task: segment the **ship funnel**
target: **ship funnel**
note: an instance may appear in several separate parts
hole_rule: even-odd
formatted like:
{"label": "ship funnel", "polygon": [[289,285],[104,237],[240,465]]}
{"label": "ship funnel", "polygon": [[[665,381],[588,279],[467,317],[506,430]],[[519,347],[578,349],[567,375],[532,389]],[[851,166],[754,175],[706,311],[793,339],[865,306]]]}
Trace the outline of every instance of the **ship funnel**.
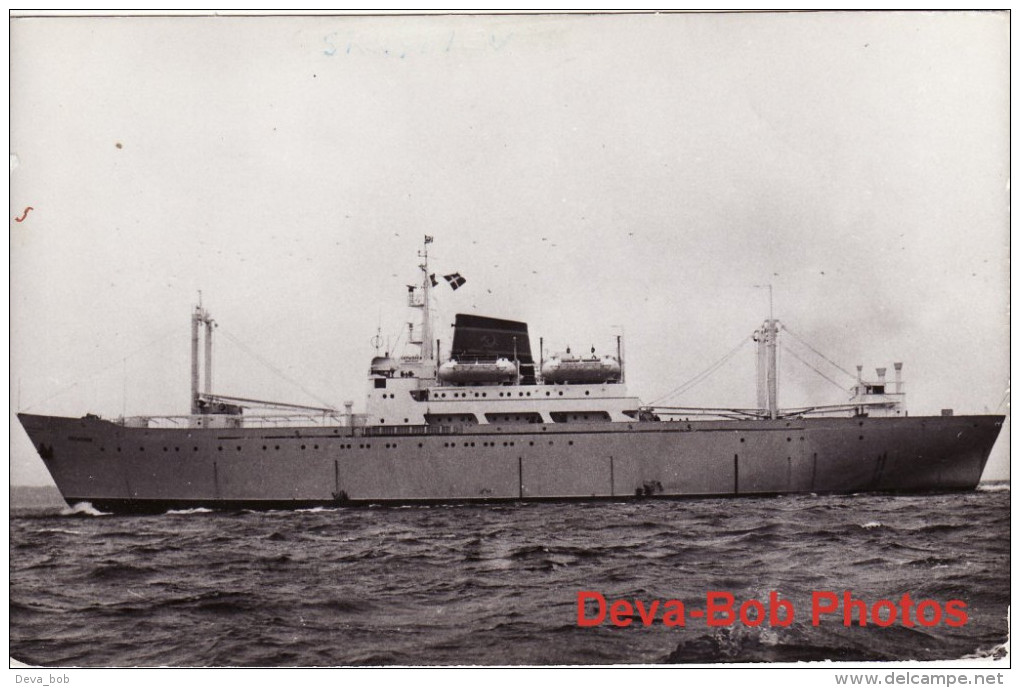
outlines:
{"label": "ship funnel", "polygon": [[903,363],[901,362],[894,362],[895,380],[895,394],[902,394],[902,385],[903,385],[901,376]]}
{"label": "ship funnel", "polygon": [[856,367],[857,373],[857,380],[859,384],[862,382],[862,375],[863,365],[859,363]]}
{"label": "ship funnel", "polygon": [[877,374],[879,384],[884,385],[885,381],[886,370],[885,366],[880,368],[876,368],[876,376]]}

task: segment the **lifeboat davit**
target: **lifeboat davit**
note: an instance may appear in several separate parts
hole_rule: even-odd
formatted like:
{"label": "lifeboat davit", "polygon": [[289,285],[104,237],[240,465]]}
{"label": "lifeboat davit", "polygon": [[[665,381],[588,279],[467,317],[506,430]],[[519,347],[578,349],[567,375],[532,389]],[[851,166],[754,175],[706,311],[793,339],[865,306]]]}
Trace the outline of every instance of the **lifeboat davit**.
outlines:
{"label": "lifeboat davit", "polygon": [[612,356],[581,358],[568,354],[560,354],[552,357],[543,364],[541,371],[544,381],[552,383],[593,384],[619,381],[621,373],[621,367],[619,361]]}
{"label": "lifeboat davit", "polygon": [[443,382],[455,384],[490,383],[506,383],[513,382],[517,375],[517,369],[514,363],[507,359],[501,358],[493,362],[460,362],[452,360],[441,365],[438,370],[438,378]]}

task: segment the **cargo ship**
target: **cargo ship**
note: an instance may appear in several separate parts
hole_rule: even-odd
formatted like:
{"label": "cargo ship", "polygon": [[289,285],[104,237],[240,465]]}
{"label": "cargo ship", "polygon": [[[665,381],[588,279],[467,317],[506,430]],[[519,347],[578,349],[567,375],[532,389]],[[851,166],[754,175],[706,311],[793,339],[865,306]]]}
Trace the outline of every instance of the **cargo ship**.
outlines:
{"label": "cargo ship", "polygon": [[561,353],[534,360],[527,323],[469,314],[456,315],[448,356],[433,338],[431,291],[438,283],[428,264],[429,236],[419,252],[420,281],[408,287],[407,305],[420,315],[410,329],[411,353],[397,356],[377,348],[369,366],[365,411],[287,404],[216,394],[211,391],[213,318],[200,303],[191,314],[191,409],[187,415],[104,418],[91,414],[76,418],[21,413],[17,416],[68,504],[87,503],[104,512],[159,513],[174,509],[284,509],[398,504],[477,503],[541,500],[609,500],[871,492],[906,493],[975,489],[1003,422],[1003,415],[910,416],[906,409],[901,363],[894,364],[895,379],[887,382],[884,368],[866,381],[859,365],[849,399],[839,404],[782,409],[777,404],[776,344],[781,326],[771,314],[756,331],[758,374],[756,408],[653,407],[628,394],[621,340],[611,355]]}

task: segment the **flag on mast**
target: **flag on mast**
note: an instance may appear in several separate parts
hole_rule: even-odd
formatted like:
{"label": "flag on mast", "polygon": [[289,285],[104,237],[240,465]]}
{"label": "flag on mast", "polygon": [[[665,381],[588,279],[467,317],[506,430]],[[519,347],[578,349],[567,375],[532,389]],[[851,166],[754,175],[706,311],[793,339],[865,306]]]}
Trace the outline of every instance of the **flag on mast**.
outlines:
{"label": "flag on mast", "polygon": [[444,279],[446,279],[450,285],[453,290],[456,290],[466,282],[466,279],[458,273],[454,273],[449,275],[444,275]]}

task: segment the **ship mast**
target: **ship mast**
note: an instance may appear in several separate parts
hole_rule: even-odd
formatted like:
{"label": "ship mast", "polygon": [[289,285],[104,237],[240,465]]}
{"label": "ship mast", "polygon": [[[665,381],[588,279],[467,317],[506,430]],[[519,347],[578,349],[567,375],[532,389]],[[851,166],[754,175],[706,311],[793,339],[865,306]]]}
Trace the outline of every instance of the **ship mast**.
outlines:
{"label": "ship mast", "polygon": [[769,317],[754,334],[754,339],[757,343],[757,405],[763,415],[770,419],[777,419],[779,414],[778,399],[777,347],[778,331],[778,323],[773,314],[773,295],[772,284],[754,286],[766,286],[769,290]]}
{"label": "ship mast", "polygon": [[777,397],[778,393],[777,368],[777,343],[778,331],[777,320],[773,319],[771,315],[764,328],[767,356],[767,403],[769,418],[773,420],[778,419],[778,402]]}
{"label": "ship mast", "polygon": [[432,329],[430,309],[430,301],[431,279],[428,266],[428,246],[433,240],[432,236],[425,235],[422,251],[418,254],[424,259],[421,267],[423,274],[422,288],[423,292],[422,315],[421,350],[421,357],[423,361],[430,361],[434,358],[433,350]]}
{"label": "ship mast", "polygon": [[211,395],[212,367],[212,332],[215,324],[209,313],[201,304],[201,290],[199,296],[199,303],[193,311],[191,321],[191,414],[195,415],[201,413],[199,386],[199,331],[202,325],[205,324],[205,345],[204,349],[205,367],[205,395]]}

